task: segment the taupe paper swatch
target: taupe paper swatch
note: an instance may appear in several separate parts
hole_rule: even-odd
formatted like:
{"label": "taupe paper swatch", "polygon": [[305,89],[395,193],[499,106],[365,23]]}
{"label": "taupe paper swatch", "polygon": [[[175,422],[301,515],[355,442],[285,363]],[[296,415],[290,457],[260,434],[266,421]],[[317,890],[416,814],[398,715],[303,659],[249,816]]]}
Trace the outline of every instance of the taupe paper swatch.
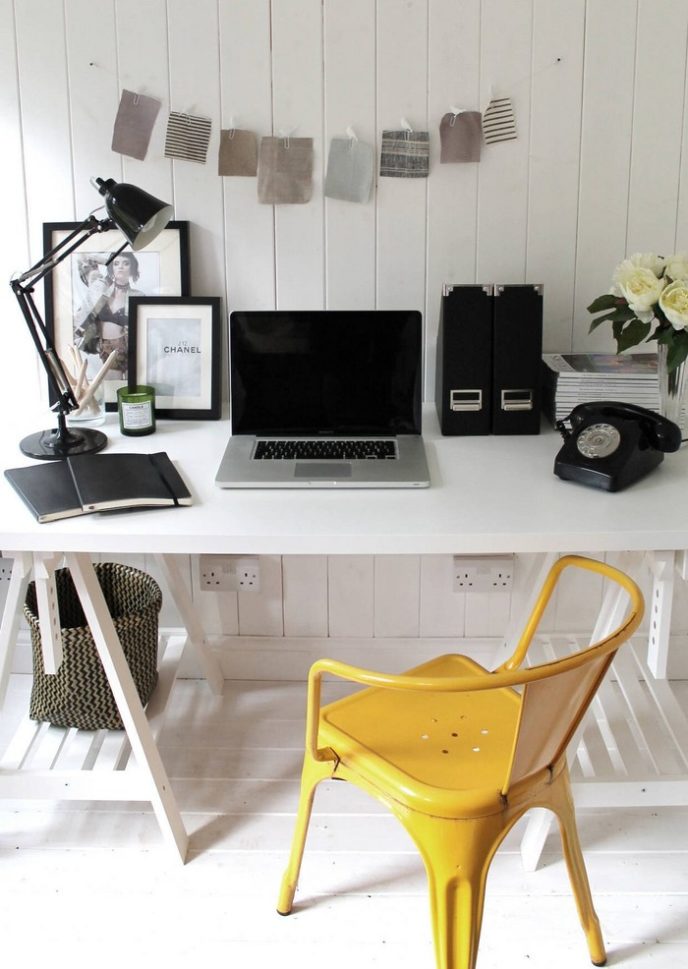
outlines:
{"label": "taupe paper swatch", "polygon": [[223,176],[255,176],[257,172],[258,156],[257,138],[252,130],[234,129],[222,129],[220,135],[220,142],[218,158],[218,175]]}
{"label": "taupe paper swatch", "polygon": [[313,138],[304,138],[264,137],[260,142],[257,186],[259,202],[267,204],[303,204],[310,200],[312,194]]}
{"label": "taupe paper swatch", "polygon": [[380,167],[380,175],[384,177],[423,178],[428,177],[429,171],[429,131],[412,131],[405,129],[399,130],[383,130]]}
{"label": "taupe paper swatch", "polygon": [[153,127],[162,102],[155,98],[123,89],[114,125],[111,147],[113,151],[141,160],[145,158],[148,148]]}
{"label": "taupe paper swatch", "polygon": [[332,198],[359,203],[366,203],[370,197],[374,172],[374,154],[372,146],[353,138],[333,138],[330,145],[325,185],[325,196]]}
{"label": "taupe paper swatch", "polygon": [[481,154],[482,132],[482,117],[480,111],[463,111],[456,113],[448,113],[443,116],[440,125],[440,133],[441,145],[440,164],[456,163],[479,162]]}

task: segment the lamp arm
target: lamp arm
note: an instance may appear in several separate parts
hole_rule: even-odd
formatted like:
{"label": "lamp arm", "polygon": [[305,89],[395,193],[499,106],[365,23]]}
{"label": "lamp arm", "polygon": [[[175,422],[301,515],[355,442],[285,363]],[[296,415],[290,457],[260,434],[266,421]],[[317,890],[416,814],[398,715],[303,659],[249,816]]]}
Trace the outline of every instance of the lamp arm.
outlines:
{"label": "lamp arm", "polygon": [[56,349],[54,341],[43,320],[33,299],[34,286],[49,274],[90,236],[117,227],[111,219],[97,219],[92,214],[81,224],[31,268],[11,280],[10,284],[21,310],[51,387],[57,398],[53,408],[63,415],[75,410],[79,405]]}
{"label": "lamp arm", "polygon": [[100,220],[91,215],[55,247],[43,256],[35,265],[16,277],[12,282],[23,284],[28,282],[29,286],[33,286],[56,268],[56,266],[75,250],[92,235],[116,228],[114,221],[108,218]]}

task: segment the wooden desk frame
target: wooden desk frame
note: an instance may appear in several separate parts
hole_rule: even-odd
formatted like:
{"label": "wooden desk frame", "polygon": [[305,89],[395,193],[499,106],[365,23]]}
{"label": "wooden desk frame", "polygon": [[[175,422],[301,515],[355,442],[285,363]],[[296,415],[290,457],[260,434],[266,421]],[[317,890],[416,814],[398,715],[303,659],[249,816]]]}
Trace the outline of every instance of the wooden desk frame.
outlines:
{"label": "wooden desk frame", "polygon": [[[66,553],[64,557],[116,702],[138,767],[132,783],[132,772],[115,772],[105,785],[79,784],[76,777],[65,778],[59,774],[27,772],[18,767],[0,769],[0,796],[14,797],[25,796],[64,797],[68,785],[71,797],[141,800],[150,801],[165,839],[184,862],[188,846],[188,836],[157,747],[155,733],[142,706],[89,554],[85,553]],[[63,657],[55,593],[54,572],[63,557],[58,554],[11,552],[14,561],[10,585],[0,630],[0,708],[4,700],[11,660],[27,586],[33,573],[36,584],[42,647],[46,672],[56,672]],[[185,626],[187,637],[177,652],[177,662],[187,641],[195,649],[205,677],[213,693],[222,694],[224,680],[218,662],[206,643],[203,631],[173,556],[161,554],[158,558],[168,586]],[[167,677],[167,695],[172,686]]]}

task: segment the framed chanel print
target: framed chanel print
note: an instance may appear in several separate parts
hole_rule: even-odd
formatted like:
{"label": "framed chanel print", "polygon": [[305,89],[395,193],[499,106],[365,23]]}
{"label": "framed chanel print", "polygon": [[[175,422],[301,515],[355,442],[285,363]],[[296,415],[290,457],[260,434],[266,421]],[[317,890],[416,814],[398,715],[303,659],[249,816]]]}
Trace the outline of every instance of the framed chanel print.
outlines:
{"label": "framed chanel print", "polygon": [[221,415],[221,332],[220,325],[221,299],[217,297],[193,297],[179,298],[131,297],[129,303],[129,386],[149,385],[155,388],[155,417],[177,419],[218,419]]}
{"label": "framed chanel print", "polygon": [[[75,345],[87,362],[86,377],[91,379],[114,350],[115,356],[104,381],[106,409],[117,410],[116,389],[127,384],[129,359],[128,306],[130,298],[143,296],[170,297],[187,296],[189,289],[188,223],[172,221],[148,246],[134,253],[120,231],[115,228],[89,237],[45,278],[45,320],[60,357],[64,359],[68,346]],[[80,224],[61,222],[44,224],[44,251],[49,252]]]}

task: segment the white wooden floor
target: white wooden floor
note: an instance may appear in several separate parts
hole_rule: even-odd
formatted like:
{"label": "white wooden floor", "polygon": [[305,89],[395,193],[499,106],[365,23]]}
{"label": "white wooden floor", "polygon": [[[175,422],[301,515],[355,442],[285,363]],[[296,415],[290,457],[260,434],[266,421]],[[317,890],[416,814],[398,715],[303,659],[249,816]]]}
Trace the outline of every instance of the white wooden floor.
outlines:
{"label": "white wooden floor", "polygon": [[[228,682],[223,698],[213,697],[203,681],[183,680],[176,685],[161,738],[161,749],[192,838],[188,864],[181,866],[164,847],[151,809],[146,805],[99,802],[0,801],[0,955],[4,966],[110,967],[169,966],[301,967],[435,969],[422,865],[405,833],[378,805],[344,783],[321,785],[294,913],[287,919],[274,913],[277,890],[290,839],[298,788],[303,728],[304,686],[296,683]],[[671,969],[688,965],[688,809],[580,810],[579,826],[611,965]],[[494,861],[489,883],[478,968],[568,969],[589,964],[555,835],[550,835],[543,863],[536,873],[523,873],[513,833]],[[27,706],[30,677],[14,675],[0,728],[1,749]],[[688,683],[681,683],[678,694],[688,702]]]}

